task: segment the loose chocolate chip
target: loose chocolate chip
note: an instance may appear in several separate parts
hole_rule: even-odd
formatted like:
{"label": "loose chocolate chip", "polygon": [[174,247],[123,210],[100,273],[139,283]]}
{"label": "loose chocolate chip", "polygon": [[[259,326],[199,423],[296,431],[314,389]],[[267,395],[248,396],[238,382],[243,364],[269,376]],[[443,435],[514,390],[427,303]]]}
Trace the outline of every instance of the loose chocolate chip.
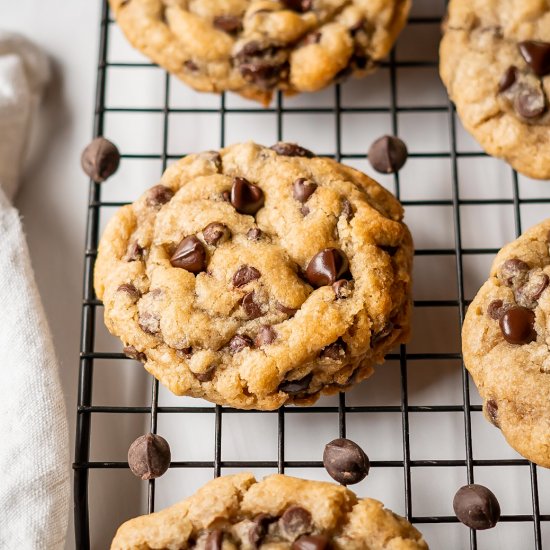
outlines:
{"label": "loose chocolate chip", "polygon": [[279,526],[282,533],[287,540],[293,541],[303,535],[310,533],[313,529],[312,515],[309,511],[299,506],[291,506],[285,510],[279,521]]}
{"label": "loose chocolate chip", "polygon": [[519,305],[530,308],[536,307],[539,299],[544,291],[548,286],[549,282],[549,277],[544,273],[540,271],[531,271],[526,282],[515,291],[515,295],[516,301]]}
{"label": "loose chocolate chip", "polygon": [[232,204],[239,213],[253,215],[263,206],[265,200],[263,191],[258,186],[251,183],[243,177],[235,177],[233,180],[230,199]]}
{"label": "loose chocolate chip", "polygon": [[541,41],[525,41],[518,44],[519,51],[526,62],[533,70],[537,76],[542,77],[550,74],[550,43]]}
{"label": "loose chocolate chip", "polygon": [[464,486],[458,490],[453,499],[453,509],[458,519],[464,524],[472,529],[481,530],[492,528],[496,525],[500,517],[500,507],[498,501],[493,493],[487,488],[481,485],[474,484]]}
{"label": "loose chocolate chip", "polygon": [[125,258],[128,262],[141,260],[143,257],[143,253],[144,249],[137,244],[137,242],[133,242],[135,243],[130,244],[127,251]]}
{"label": "loose chocolate chip", "polygon": [[311,158],[315,157],[315,154],[309,150],[302,147],[294,143],[283,142],[279,142],[269,148],[274,151],[278,154],[282,156]]}
{"label": "loose chocolate chip", "polygon": [[194,61],[190,60],[186,60],[183,64],[184,68],[191,72],[197,72],[199,71],[199,67]]}
{"label": "loose chocolate chip", "polygon": [[312,181],[305,178],[299,178],[293,182],[293,197],[302,204],[306,202],[315,191],[317,189],[318,185]]}
{"label": "loose chocolate chip", "polygon": [[248,265],[242,265],[235,273],[232,280],[235,287],[239,288],[247,284],[252,281],[257,279],[261,277],[261,273],[255,268]]}
{"label": "loose chocolate chip", "polygon": [[134,285],[129,283],[125,283],[125,284],[120,285],[117,290],[119,292],[123,292],[127,294],[133,301],[137,301],[140,297],[140,293]]}
{"label": "loose chocolate chip", "polygon": [[513,86],[517,80],[519,72],[516,66],[510,66],[503,75],[500,80],[498,86],[498,92],[501,93],[507,90]]}
{"label": "loose chocolate chip", "polygon": [[299,380],[290,380],[284,381],[279,385],[278,390],[289,394],[290,395],[296,395],[302,393],[307,390],[311,381],[313,377],[313,373],[309,373],[308,375]]}
{"label": "loose chocolate chip", "polygon": [[301,537],[292,544],[291,550],[330,550],[331,547],[329,539],[323,535],[308,535]]}
{"label": "loose chocolate chip", "polygon": [[500,267],[499,273],[499,277],[508,287],[515,287],[522,283],[529,270],[528,264],[523,261],[516,258],[513,258],[505,261]]}
{"label": "loose chocolate chip", "polygon": [[223,540],[223,532],[220,528],[210,532],[207,537],[205,543],[205,550],[222,550]]}
{"label": "loose chocolate chip", "polygon": [[212,380],[214,376],[216,370],[216,366],[212,365],[205,371],[201,373],[193,373],[194,377],[199,381],[205,383],[203,382],[208,382]]}
{"label": "loose chocolate chip", "polygon": [[332,441],[325,446],[323,457],[323,464],[330,476],[338,482],[344,485],[357,484],[366,477],[370,468],[370,463],[368,458],[364,451],[354,442],[348,439],[340,438]]}
{"label": "loose chocolate chip", "polygon": [[144,312],[139,315],[138,319],[138,323],[141,329],[145,332],[152,335],[158,334],[160,331],[160,320],[157,316],[150,313]]}
{"label": "loose chocolate chip", "polygon": [[335,294],[336,299],[345,299],[351,296],[351,294],[353,291],[353,282],[343,279],[341,279],[333,283],[332,287]]}
{"label": "loose chocolate chip", "polygon": [[499,320],[501,316],[502,316],[504,312],[503,308],[504,304],[502,300],[493,300],[489,305],[487,309],[487,313],[489,317],[495,320]]}
{"label": "loose chocolate chip", "polygon": [[286,8],[295,11],[302,13],[309,11],[312,8],[313,0],[282,0],[282,1]]}
{"label": "loose chocolate chip", "polygon": [[333,248],[326,248],[314,256],[310,261],[306,269],[306,279],[315,287],[319,287],[327,285],[332,285],[348,271],[348,261],[346,256],[341,250]]}
{"label": "loose chocolate chip", "polygon": [[169,445],[165,439],[155,434],[149,433],[137,438],[130,447],[128,453],[128,462],[132,473],[143,480],[155,479],[164,474],[170,465],[171,454]]}
{"label": "loose chocolate chip", "polygon": [[294,316],[298,310],[298,309],[285,306],[285,305],[278,302],[275,305],[275,306],[277,310],[290,316]]}
{"label": "loose chocolate chip", "polygon": [[402,140],[394,136],[386,135],[376,140],[371,146],[368,152],[368,159],[375,170],[379,172],[388,174],[396,172],[402,168],[407,160],[408,154],[407,146]]}
{"label": "loose chocolate chip", "polygon": [[242,306],[249,320],[255,319],[263,315],[262,309],[259,304],[254,301],[255,293],[251,292],[245,295],[242,300]]}
{"label": "loose chocolate chip", "polygon": [[234,33],[238,32],[242,29],[241,18],[237,16],[231,15],[222,15],[214,17],[213,23],[214,27],[225,32],[230,33]]}
{"label": "loose chocolate chip", "polygon": [[174,267],[184,269],[192,273],[196,274],[205,270],[206,266],[206,251],[204,246],[201,242],[194,234],[190,236],[186,237],[180,242],[170,260],[171,265]]}
{"label": "loose chocolate chip", "polygon": [[236,354],[245,348],[253,346],[253,342],[251,338],[245,335],[234,335],[229,342],[228,347],[229,345],[229,350],[232,354]]}
{"label": "loose chocolate chip", "polygon": [[81,157],[81,166],[85,173],[95,182],[102,182],[115,173],[119,166],[120,160],[120,154],[117,147],[111,142],[103,137],[98,137],[93,140],[84,150]]}
{"label": "loose chocolate chip", "polygon": [[521,345],[530,343],[536,339],[536,333],[534,327],[535,314],[530,309],[520,306],[516,306],[507,310],[500,318],[499,322],[501,331],[505,340],[510,344]]}
{"label": "loose chocolate chip", "polygon": [[128,358],[136,360],[141,362],[145,362],[146,360],[146,356],[145,354],[140,352],[133,346],[127,346],[123,347],[123,352]]}
{"label": "loose chocolate chip", "polygon": [[485,410],[492,424],[496,426],[500,428],[498,420],[498,405],[496,401],[492,399],[485,401]]}
{"label": "loose chocolate chip", "polygon": [[344,342],[340,338],[335,342],[334,342],[322,349],[321,354],[321,358],[327,358],[333,360],[337,360],[342,359],[345,355],[346,346]]}
{"label": "loose chocolate chip", "polygon": [[172,199],[174,195],[174,191],[168,187],[159,184],[150,189],[147,196],[146,202],[148,206],[156,207],[168,203]]}
{"label": "loose chocolate chip", "polygon": [[231,236],[231,232],[225,224],[217,222],[214,222],[207,225],[203,230],[203,237],[206,243],[210,245],[215,245],[220,244],[229,240]]}
{"label": "loose chocolate chip", "polygon": [[265,325],[260,328],[254,340],[255,347],[260,347],[271,344],[277,337],[277,333],[271,326]]}
{"label": "loose chocolate chip", "polygon": [[537,88],[525,85],[522,85],[517,91],[514,100],[514,108],[520,116],[526,119],[532,119],[540,117],[547,110],[547,104],[546,97],[541,87]]}
{"label": "loose chocolate chip", "polygon": [[261,240],[263,233],[259,228],[255,227],[250,229],[249,229],[246,235],[248,240],[257,241]]}

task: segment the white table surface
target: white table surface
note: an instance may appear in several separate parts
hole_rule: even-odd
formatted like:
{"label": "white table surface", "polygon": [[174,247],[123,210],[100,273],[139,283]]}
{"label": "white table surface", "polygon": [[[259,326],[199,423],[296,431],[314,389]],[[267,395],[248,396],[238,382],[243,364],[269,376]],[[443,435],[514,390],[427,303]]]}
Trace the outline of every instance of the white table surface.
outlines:
{"label": "white table surface", "polygon": [[[16,200],[23,216],[36,275],[62,365],[62,378],[73,439],[78,362],[87,181],[79,167],[80,152],[91,136],[97,57],[99,2],[92,0],[0,0],[0,27],[25,33],[51,54],[56,75],[42,109],[21,192]],[[91,473],[91,525],[94,549],[106,548],[117,524],[126,518],[144,511],[145,488],[128,473],[104,471]],[[410,414],[411,458],[464,459],[464,430],[462,413]],[[224,415],[222,459],[272,460],[276,453],[276,417],[272,415],[231,415]],[[409,364],[409,400],[414,405],[462,404],[459,362]],[[465,480],[465,468],[414,468],[413,478],[413,515],[452,514],[452,494]],[[348,435],[363,445],[373,460],[398,460],[402,458],[400,417],[392,414],[348,415]],[[159,421],[159,430],[171,442],[174,460],[212,460],[213,415],[193,415],[181,420],[165,414]],[[319,460],[323,443],[338,435],[335,415],[293,414],[286,427],[286,460]],[[515,236],[510,206],[484,208],[462,207],[462,246],[498,247]],[[511,198],[511,170],[498,160],[474,159],[460,160],[460,193],[463,198]],[[114,419],[93,417],[91,460],[123,460],[129,442],[147,428],[140,415]],[[476,468],[476,479],[495,490],[505,514],[531,514],[528,467],[500,468]],[[95,404],[148,404],[148,383],[141,368],[96,370]],[[162,106],[162,71],[128,73],[111,71],[107,98],[111,105]],[[429,165],[412,159],[403,170],[401,192],[404,199],[448,199],[451,193],[449,160],[431,160]],[[415,352],[460,350],[455,312],[416,311],[415,334],[409,349]],[[451,208],[407,208],[406,217],[419,248],[454,248]],[[422,116],[404,114],[399,117],[400,132],[413,151],[448,151],[447,114]],[[436,262],[418,257],[415,268],[415,298],[420,299],[456,299],[454,259],[442,257]],[[219,136],[215,119],[187,117],[170,125],[169,145],[170,153],[218,147]],[[158,119],[132,119],[137,131],[129,132],[126,118],[112,114],[106,122],[106,133],[128,153],[159,150]],[[403,104],[445,104],[446,97],[435,70],[400,70],[399,100]],[[301,116],[285,117],[285,139],[297,140],[317,151],[330,152],[333,148],[333,115],[305,118]],[[390,361],[372,380],[349,393],[348,404],[399,404],[399,365]],[[111,183],[105,185],[105,200],[130,200],[158,178],[158,166],[126,162]],[[388,116],[343,116],[342,148],[349,153],[364,152],[373,139],[390,130]],[[399,513],[404,513],[402,469],[377,468],[357,488],[358,494],[378,497]],[[211,469],[169,472],[157,483],[157,503],[160,508],[182,498],[212,476]],[[533,549],[531,524],[504,523],[479,536],[480,549]],[[268,144],[275,139],[274,116],[250,115],[247,119],[228,115],[226,133],[227,143],[250,138]],[[475,458],[517,458],[498,432],[476,413],[472,417]],[[388,105],[387,73],[381,72],[366,84],[352,83],[343,87],[343,101],[350,105]],[[467,545],[467,530],[460,525],[446,526],[420,524],[433,548],[460,549]],[[409,29],[403,35],[397,57],[433,59],[438,37]],[[464,259],[466,298],[471,298],[487,274],[491,257],[472,255]],[[194,94],[175,82],[171,94],[173,102],[187,105],[218,106],[216,97]],[[539,468],[541,513],[550,514],[550,475]],[[549,196],[548,183],[520,180],[520,196]],[[522,224],[526,228],[548,215],[546,207],[523,205]],[[115,59],[140,59],[114,31],[112,46]],[[330,91],[291,100],[294,105],[333,105]],[[98,320],[97,349],[119,351],[121,346],[107,334]],[[442,6],[442,0],[416,0],[416,14],[430,15],[431,6]],[[458,128],[458,144],[462,150],[480,150],[476,143]],[[161,389],[161,405],[181,405],[182,401]],[[327,479],[323,470],[294,470],[293,474]],[[550,529],[544,524],[545,546],[550,544]],[[66,548],[74,548],[71,524]],[[377,178],[392,190],[392,178]],[[228,104],[236,106],[242,101],[230,95]],[[374,175],[365,161],[355,163]],[[479,404],[479,396],[472,389],[472,401]],[[334,399],[322,399],[323,404],[334,404]]]}

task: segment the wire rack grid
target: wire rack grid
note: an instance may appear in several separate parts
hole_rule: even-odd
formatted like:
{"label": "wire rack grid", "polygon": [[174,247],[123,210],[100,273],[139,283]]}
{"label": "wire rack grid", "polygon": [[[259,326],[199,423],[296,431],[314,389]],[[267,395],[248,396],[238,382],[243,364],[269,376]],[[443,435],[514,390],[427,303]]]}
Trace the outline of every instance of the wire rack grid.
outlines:
{"label": "wire rack grid", "polygon": [[[217,147],[226,145],[229,116],[243,117],[245,131],[250,129],[246,116],[270,115],[273,119],[276,140],[289,139],[285,129],[289,117],[304,116],[311,122],[330,119],[332,151],[316,151],[365,169],[364,153],[354,152],[345,128],[357,117],[365,121],[367,132],[377,130],[376,117],[383,116],[388,133],[399,135],[411,129],[403,117],[413,115],[427,119],[434,114],[447,133],[439,150],[430,150],[431,143],[410,148],[409,164],[419,168],[408,176],[419,181],[427,171],[447,167],[441,178],[448,187],[448,195],[414,197],[404,185],[406,171],[382,180],[402,202],[422,237],[417,245],[415,274],[428,279],[422,292],[415,292],[415,325],[426,326],[431,347],[401,346],[388,356],[388,366],[378,368],[370,394],[343,394],[306,409],[287,407],[271,413],[244,412],[182,398],[161,403],[159,383],[148,376],[149,398],[143,405],[99,404],[91,389],[107,363],[112,370],[131,363],[122,353],[104,348],[98,335],[102,306],[93,291],[93,267],[102,224],[117,207],[132,200],[104,200],[106,186],[90,182],[86,240],[80,364],[74,470],[75,532],[76,549],[102,548],[112,532],[98,537],[89,520],[101,506],[89,493],[96,483],[89,478],[92,472],[110,471],[119,476],[129,471],[126,460],[93,459],[92,418],[95,431],[108,429],[125,450],[131,441],[115,421],[101,422],[101,417],[129,419],[147,419],[148,430],[157,432],[160,419],[168,418],[177,433],[190,417],[214,419],[209,459],[173,460],[169,471],[204,471],[209,476],[250,469],[260,472],[303,473],[323,479],[321,456],[294,452],[304,436],[303,427],[312,425],[321,432],[327,423],[334,427],[334,436],[359,438],[382,418],[392,418],[389,424],[382,422],[378,434],[388,430],[387,440],[368,437],[365,447],[372,459],[372,472],[358,493],[375,494],[421,529],[433,548],[544,548],[543,535],[549,541],[550,503],[538,484],[550,482],[545,473],[504,446],[481,418],[480,400],[461,362],[459,332],[466,308],[499,246],[522,231],[522,220],[538,221],[550,201],[550,192],[488,157],[465,137],[449,99],[416,105],[403,95],[400,83],[403,71],[437,71],[437,62],[413,50],[403,60],[394,50],[382,67],[386,80],[381,92],[388,98],[387,105],[346,103],[346,83],[324,92],[325,103],[308,103],[308,98],[294,102],[278,94],[273,106],[265,110],[225,95],[201,108],[190,102],[174,108],[171,99],[175,80],[147,61],[112,61],[109,43],[115,30],[107,0],[102,0],[94,136],[106,134],[106,121],[111,114],[138,115],[159,121],[160,152],[122,152],[122,162],[154,160],[163,172],[169,162],[187,151],[170,151],[170,130],[180,124],[175,117],[190,114],[204,118],[209,135],[218,131]],[[511,495],[502,490],[507,500],[520,500],[512,505],[501,498],[503,517],[492,534],[477,533],[460,525],[451,510],[452,492],[461,484],[489,479],[495,492],[506,483],[516,486]],[[268,415],[276,424],[272,458],[252,458],[246,452],[233,461],[223,457],[222,425],[236,426],[231,417],[247,414],[247,418]],[[115,70],[153,70],[161,74],[161,102],[158,107],[108,105],[108,78],[116,80]],[[439,10],[414,12],[408,26],[437,34],[444,6],[443,1]],[[178,497],[161,498],[157,490],[160,481],[150,480],[143,504],[138,493],[138,513],[150,512]],[[490,163],[489,176],[506,178],[506,182],[476,182],[467,162]],[[488,247],[474,224],[481,223],[480,211],[496,224],[498,236]],[[450,239],[448,246],[422,246],[426,234],[448,228]],[[453,375],[439,383],[453,383],[460,388],[459,395],[436,388],[441,372]],[[428,290],[437,278],[446,278],[447,294]],[[377,451],[376,447],[399,447],[399,456]],[[427,402],[422,400],[422,384],[433,386]],[[114,497],[121,506],[130,494],[117,492]],[[379,483],[371,480],[377,472],[390,472]],[[178,488],[179,499],[193,491],[186,486]],[[451,439],[454,455],[440,449]],[[394,397],[389,397],[383,385],[393,384]],[[421,79],[413,77],[413,90],[423,86]],[[94,521],[104,529],[115,528],[106,521]],[[384,379],[383,369],[393,370],[395,376]],[[449,333],[438,345],[438,330]],[[113,395],[124,391],[119,380]],[[471,192],[486,184],[489,191]],[[440,311],[446,316],[441,329]],[[484,449],[484,438],[492,449]]]}

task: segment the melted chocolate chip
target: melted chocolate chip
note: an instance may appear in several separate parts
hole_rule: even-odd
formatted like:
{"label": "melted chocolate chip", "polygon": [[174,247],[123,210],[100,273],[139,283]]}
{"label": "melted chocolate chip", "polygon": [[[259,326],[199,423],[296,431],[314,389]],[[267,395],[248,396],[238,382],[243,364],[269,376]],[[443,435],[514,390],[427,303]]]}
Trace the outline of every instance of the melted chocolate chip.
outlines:
{"label": "melted chocolate chip", "polygon": [[174,195],[174,191],[168,187],[159,184],[150,189],[147,196],[146,202],[148,206],[156,207],[168,203],[172,199]]}
{"label": "melted chocolate chip", "polygon": [[139,315],[138,319],[138,323],[141,329],[145,332],[151,335],[159,334],[160,330],[160,320],[157,316],[150,313],[144,312]]}
{"label": "melted chocolate chip", "polygon": [[181,358],[184,359],[189,359],[192,354],[192,347],[184,347],[186,348],[178,349],[176,351],[176,355]]}
{"label": "melted chocolate chip", "polygon": [[291,506],[285,510],[279,521],[279,526],[282,533],[287,540],[293,541],[303,535],[310,533],[313,529],[312,515],[309,511],[299,506]]}
{"label": "melted chocolate chip", "polygon": [[235,61],[242,76],[246,80],[262,88],[269,89],[275,86],[288,70],[288,64],[279,47],[271,45],[267,46],[263,45],[259,42],[254,40],[244,45],[235,57]]}
{"label": "melted chocolate chip", "polygon": [[382,330],[373,334],[371,338],[371,347],[373,348],[391,334],[394,328],[400,328],[390,321],[382,328]]}
{"label": "melted chocolate chip", "polygon": [[487,309],[487,313],[489,317],[495,320],[499,320],[505,311],[503,308],[504,304],[502,300],[493,300],[489,305]]}
{"label": "melted chocolate chip", "polygon": [[197,72],[199,71],[199,67],[194,61],[190,60],[186,60],[183,64],[183,67],[189,71],[192,72]]}
{"label": "melted chocolate chip", "polygon": [[251,338],[245,335],[236,335],[229,341],[229,345],[228,343],[230,353],[235,354],[248,347],[253,347],[253,342]]}
{"label": "melted chocolate chip", "polygon": [[408,151],[404,142],[400,139],[394,136],[386,135],[376,140],[371,146],[368,153],[368,159],[375,170],[379,172],[388,174],[396,172],[402,168],[406,161],[408,156]]}
{"label": "melted chocolate chip", "polygon": [[537,303],[545,289],[548,287],[549,281],[549,277],[544,273],[540,271],[530,271],[526,282],[515,291],[516,302],[520,305],[525,307],[532,308],[536,307]]}
{"label": "melted chocolate chip", "polygon": [[254,215],[263,205],[265,200],[263,191],[258,186],[251,183],[243,177],[234,177],[231,192],[231,203],[239,213],[243,214]]}
{"label": "melted chocolate chip", "polygon": [[130,447],[128,453],[128,462],[132,473],[143,480],[155,479],[164,474],[170,465],[171,454],[169,445],[165,439],[155,434],[149,433],[137,438]]}
{"label": "melted chocolate chip", "polygon": [[255,319],[263,315],[262,309],[259,304],[254,301],[255,295],[254,291],[246,294],[243,298],[241,303],[244,310],[249,320]]}
{"label": "melted chocolate chip", "polygon": [[535,314],[530,309],[520,306],[516,306],[507,310],[500,318],[499,322],[501,331],[505,340],[510,344],[519,345],[524,345],[536,340],[536,334],[534,327]]}
{"label": "melted chocolate chip", "polygon": [[307,390],[311,381],[313,377],[313,373],[309,373],[308,375],[299,380],[290,380],[284,381],[279,385],[278,390],[289,394],[290,395],[296,395],[302,393]]}
{"label": "melted chocolate chip", "polygon": [[320,353],[321,358],[325,358],[333,360],[339,360],[345,357],[346,349],[346,345],[340,338],[336,341],[322,349],[321,354]]}
{"label": "melted chocolate chip", "polygon": [[500,428],[498,420],[498,403],[494,400],[491,399],[485,402],[485,411],[492,424],[496,426]]}
{"label": "melted chocolate chip", "polygon": [[541,41],[525,41],[518,44],[519,51],[526,62],[539,77],[543,77],[550,74],[550,43]]}
{"label": "melted chocolate chip", "polygon": [[254,340],[255,347],[261,347],[265,345],[268,345],[275,341],[277,337],[277,333],[271,326],[265,325],[260,328]]}
{"label": "melted chocolate chip", "polygon": [[494,527],[500,518],[500,507],[498,501],[493,493],[487,488],[481,485],[473,484],[464,486],[458,490],[453,499],[453,509],[458,519],[464,524],[472,529],[481,530],[488,529]]}
{"label": "melted chocolate chip", "polygon": [[315,157],[315,154],[309,150],[302,147],[294,143],[283,142],[279,142],[269,148],[274,151],[279,155],[283,156],[312,158]]}
{"label": "melted chocolate chip", "polygon": [[206,251],[204,246],[200,240],[194,235],[185,238],[180,242],[170,260],[171,265],[174,267],[184,269],[195,274],[199,273],[205,270],[206,266]]}
{"label": "melted chocolate chip", "polygon": [[231,236],[231,232],[225,224],[217,222],[214,222],[207,225],[203,230],[203,237],[206,243],[210,245],[216,245],[221,244],[229,240]]}
{"label": "melted chocolate chip", "polygon": [[291,317],[295,315],[298,310],[298,309],[285,306],[285,305],[278,302],[277,302],[275,306],[277,310],[290,316]]}
{"label": "melted chocolate chip", "polygon": [[214,17],[213,26],[218,29],[228,33],[234,33],[238,32],[242,29],[241,18],[237,16],[231,15],[222,15]]}
{"label": "melted chocolate chip", "polygon": [[145,354],[140,352],[133,346],[127,346],[123,347],[123,352],[128,358],[136,360],[141,362],[145,362],[146,360],[146,356]]}
{"label": "melted chocolate chip", "polygon": [[252,521],[252,525],[248,534],[249,542],[256,548],[258,547],[267,533],[268,525],[276,519],[269,515],[261,513],[254,517]]}
{"label": "melted chocolate chip", "polygon": [[317,189],[318,185],[312,181],[305,178],[299,178],[293,182],[293,197],[302,204],[306,202],[315,191]]}
{"label": "melted chocolate chip", "polygon": [[523,261],[516,258],[513,258],[505,261],[500,267],[499,274],[500,279],[509,287],[515,287],[522,283],[529,270],[528,264]]}
{"label": "melted chocolate chip", "polygon": [[292,544],[291,550],[331,550],[331,545],[329,539],[323,535],[308,535],[301,537]]}
{"label": "melted chocolate chip", "polygon": [[518,89],[515,96],[513,105],[516,112],[522,117],[526,119],[533,119],[538,118],[545,113],[547,106],[547,102],[546,97],[542,88],[538,87],[537,88],[525,85],[521,85]]}
{"label": "melted chocolate chip", "polygon": [[308,11],[312,9],[313,0],[282,0],[285,7],[291,10],[303,13]]}
{"label": "melted chocolate chip", "polygon": [[113,174],[115,173],[119,166],[120,160],[120,154],[117,147],[111,142],[103,137],[96,137],[84,150],[81,157],[81,166],[85,173],[95,182],[103,182]]}
{"label": "melted chocolate chip", "polygon": [[219,152],[211,150],[212,151],[205,151],[197,155],[202,159],[213,165],[216,172],[220,173],[222,170],[222,158]]}
{"label": "melted chocolate chip", "polygon": [[315,255],[310,261],[306,269],[306,279],[315,287],[319,287],[333,284],[347,272],[349,264],[346,256],[341,250],[333,248],[327,248]]}
{"label": "melted chocolate chip", "polygon": [[246,235],[248,240],[257,241],[261,240],[263,236],[263,233],[259,228],[256,227],[249,229]]}
{"label": "melted chocolate chip", "polygon": [[503,75],[500,80],[498,86],[498,92],[501,93],[507,90],[513,86],[517,80],[519,72],[516,66],[510,66]]}
{"label": "melted chocolate chip", "polygon": [[261,273],[255,268],[248,265],[242,265],[235,273],[232,280],[235,287],[239,288],[246,285],[248,283],[261,277]]}
{"label": "melted chocolate chip", "polygon": [[344,279],[341,279],[333,283],[332,287],[335,294],[336,299],[345,299],[351,296],[353,290],[354,284],[353,286],[353,281],[349,281]]}
{"label": "melted chocolate chip", "polygon": [[223,540],[223,532],[220,528],[210,532],[207,537],[205,543],[205,550],[222,550]]}
{"label": "melted chocolate chip", "polygon": [[349,200],[344,198],[341,203],[342,207],[341,213],[348,222],[352,219],[354,215],[354,211],[352,206]]}
{"label": "melted chocolate chip", "polygon": [[143,257],[144,249],[137,244],[137,242],[133,242],[135,243],[130,244],[127,251],[125,258],[128,262],[135,261],[140,261]]}
{"label": "melted chocolate chip", "polygon": [[325,446],[323,457],[323,463],[327,471],[331,477],[341,484],[348,485],[358,483],[366,477],[370,468],[370,463],[367,456],[358,444],[348,439],[340,438],[332,441]]}
{"label": "melted chocolate chip", "polygon": [[141,295],[140,293],[134,285],[129,283],[127,283],[120,285],[117,289],[118,292],[123,292],[127,294],[134,302],[138,300]]}
{"label": "melted chocolate chip", "polygon": [[207,370],[201,373],[193,373],[194,376],[198,381],[203,383],[208,382],[212,380],[216,371],[216,367],[215,365],[211,365]]}

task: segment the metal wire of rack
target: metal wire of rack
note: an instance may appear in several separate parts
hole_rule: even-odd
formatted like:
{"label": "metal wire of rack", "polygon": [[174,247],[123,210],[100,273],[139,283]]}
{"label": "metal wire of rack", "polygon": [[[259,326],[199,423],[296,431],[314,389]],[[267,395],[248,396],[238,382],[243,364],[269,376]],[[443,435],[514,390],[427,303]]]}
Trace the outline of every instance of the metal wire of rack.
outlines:
{"label": "metal wire of rack", "polygon": [[[422,529],[422,524],[452,524],[458,521],[453,515],[414,515],[413,510],[411,472],[416,468],[466,467],[466,482],[474,483],[474,468],[493,466],[523,466],[529,469],[531,497],[530,513],[502,515],[501,522],[530,522],[533,530],[533,543],[524,547],[543,549],[541,523],[550,521],[550,515],[540,513],[537,467],[522,458],[500,459],[475,459],[472,443],[472,413],[479,413],[481,406],[471,404],[469,377],[461,363],[462,403],[458,405],[409,405],[408,374],[410,362],[429,360],[462,361],[459,352],[411,353],[404,344],[387,358],[399,364],[400,392],[400,405],[346,405],[346,395],[340,394],[336,406],[314,406],[307,409],[307,413],[328,413],[337,415],[339,436],[346,437],[347,416],[359,413],[400,413],[402,440],[402,459],[372,461],[372,468],[396,468],[402,470],[404,491],[404,509],[406,517]],[[322,468],[321,461],[290,461],[285,458],[285,429],[295,413],[302,413],[303,409],[287,407],[271,413],[277,416],[277,458],[266,461],[230,461],[222,459],[222,426],[224,415],[243,412],[220,406],[159,406],[159,383],[151,377],[150,404],[146,406],[102,406],[93,404],[94,361],[103,359],[118,360],[127,359],[123,354],[96,350],[96,315],[102,304],[97,300],[93,288],[93,271],[100,229],[100,215],[102,209],[115,207],[126,203],[101,201],[102,186],[90,181],[85,251],[81,344],[74,467],[74,508],[76,549],[86,550],[90,549],[89,498],[89,472],[95,469],[126,469],[128,464],[122,461],[90,461],[92,418],[105,413],[121,415],[144,414],[149,416],[150,432],[156,432],[159,415],[197,413],[214,416],[215,424],[212,461],[173,461],[170,468],[211,468],[216,477],[226,468],[272,468],[282,473],[291,468]],[[283,140],[283,115],[288,113],[327,114],[334,116],[336,152],[330,156],[343,161],[362,158],[360,154],[344,153],[342,145],[343,114],[358,113],[364,114],[385,113],[390,114],[392,134],[399,135],[399,113],[445,113],[448,119],[450,147],[446,152],[410,152],[410,158],[445,158],[450,162],[452,183],[452,199],[422,200],[402,200],[403,206],[444,206],[452,208],[452,224],[454,231],[454,248],[416,249],[416,256],[448,256],[454,259],[457,290],[456,300],[414,300],[415,308],[458,308],[458,332],[468,304],[464,288],[464,257],[471,255],[494,255],[498,249],[483,247],[464,248],[461,235],[461,207],[468,205],[512,205],[515,235],[522,232],[521,204],[550,204],[550,197],[536,198],[520,198],[517,172],[512,172],[513,198],[487,199],[461,199],[460,194],[458,160],[463,157],[484,157],[484,153],[476,151],[459,151],[457,147],[457,125],[454,107],[450,101],[446,104],[413,107],[400,105],[398,99],[398,70],[403,67],[435,67],[432,61],[398,61],[393,51],[385,65],[389,70],[390,107],[342,107],[340,84],[334,87],[333,105],[329,107],[287,107],[282,94],[278,94],[274,105],[266,110],[276,116],[277,138]],[[160,108],[111,108],[106,105],[106,83],[109,70],[114,67],[155,67],[148,63],[115,63],[108,60],[108,45],[111,27],[115,22],[110,18],[108,0],[102,0],[94,130],[94,136],[103,135],[105,114],[109,112],[124,112],[157,113],[162,115],[162,151],[160,155],[122,154],[122,158],[160,158],[163,172],[170,159],[180,156],[168,154],[168,128],[170,116],[175,113],[200,112],[218,114],[220,123],[219,147],[226,145],[226,116],[230,114],[256,112],[252,109],[227,107],[226,95],[221,95],[219,108],[174,108],[170,106],[170,75],[164,74],[164,106]],[[454,412],[463,414],[464,459],[411,459],[410,413]],[[411,17],[410,25],[440,25],[440,17]],[[147,512],[155,511],[155,479],[148,482]],[[477,532],[469,530],[469,548],[474,550],[480,547]],[[394,174],[395,195],[401,199],[400,174]]]}

